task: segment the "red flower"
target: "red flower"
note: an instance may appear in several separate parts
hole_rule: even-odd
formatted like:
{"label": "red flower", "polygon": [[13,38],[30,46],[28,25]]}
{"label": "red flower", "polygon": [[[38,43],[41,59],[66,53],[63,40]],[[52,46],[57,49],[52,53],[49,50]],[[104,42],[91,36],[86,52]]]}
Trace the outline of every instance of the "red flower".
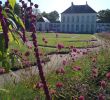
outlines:
{"label": "red flower", "polygon": [[103,94],[99,94],[98,99],[99,100],[106,100],[104,95]]}
{"label": "red flower", "polygon": [[28,50],[26,53],[25,51],[25,56],[29,56],[30,54],[30,52]]}
{"label": "red flower", "polygon": [[100,83],[101,87],[104,88],[106,87],[106,81],[102,80]]}
{"label": "red flower", "polygon": [[107,79],[110,80],[110,73],[109,71],[106,75]]}
{"label": "red flower", "polygon": [[73,67],[74,72],[75,71],[78,71],[82,69],[78,66],[77,66]]}
{"label": "red flower", "polygon": [[64,45],[62,44],[58,44],[57,47],[60,51],[62,48],[64,48]]}
{"label": "red flower", "polygon": [[79,99],[80,100],[85,100],[84,96],[80,96]]}
{"label": "red flower", "polygon": [[56,85],[57,88],[61,88],[63,85],[63,83],[61,82],[57,82]]}

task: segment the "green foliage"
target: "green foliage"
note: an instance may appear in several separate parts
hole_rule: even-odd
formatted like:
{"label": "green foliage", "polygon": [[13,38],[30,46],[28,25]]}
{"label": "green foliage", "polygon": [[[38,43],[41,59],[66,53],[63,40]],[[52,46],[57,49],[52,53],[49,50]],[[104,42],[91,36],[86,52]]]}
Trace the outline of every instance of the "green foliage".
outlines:
{"label": "green foliage", "polygon": [[107,10],[103,10],[99,11],[97,17],[98,15],[98,18],[101,22],[110,23],[110,10],[108,8]]}
{"label": "green foliage", "polygon": [[17,0],[8,0],[12,8],[14,9],[14,8],[16,1]]}
{"label": "green foliage", "polygon": [[49,21],[54,22],[58,21],[59,19],[59,13],[57,11],[53,11],[49,13],[44,12],[43,11],[42,16],[46,17]]}

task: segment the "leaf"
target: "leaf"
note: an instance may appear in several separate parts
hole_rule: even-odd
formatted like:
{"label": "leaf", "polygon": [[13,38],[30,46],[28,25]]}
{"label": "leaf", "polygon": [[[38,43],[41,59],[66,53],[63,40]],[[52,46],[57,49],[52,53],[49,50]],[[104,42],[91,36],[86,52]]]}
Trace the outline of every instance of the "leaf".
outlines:
{"label": "leaf", "polygon": [[11,32],[12,35],[15,42],[16,43],[20,46],[21,46],[20,43],[19,39],[15,36],[13,32]]}
{"label": "leaf", "polygon": [[15,23],[12,19],[8,18],[6,19],[8,20],[10,25],[15,29],[17,29],[17,27]]}
{"label": "leaf", "polygon": [[21,26],[25,29],[25,26],[21,18],[16,15],[14,15],[15,19],[19,24]]}
{"label": "leaf", "polygon": [[10,42],[12,42],[14,39],[11,33],[12,32],[8,32],[8,34]]}
{"label": "leaf", "polygon": [[0,22],[0,32],[3,32],[2,27]]}
{"label": "leaf", "polygon": [[17,0],[8,0],[12,8],[14,9],[14,8],[16,1]]}

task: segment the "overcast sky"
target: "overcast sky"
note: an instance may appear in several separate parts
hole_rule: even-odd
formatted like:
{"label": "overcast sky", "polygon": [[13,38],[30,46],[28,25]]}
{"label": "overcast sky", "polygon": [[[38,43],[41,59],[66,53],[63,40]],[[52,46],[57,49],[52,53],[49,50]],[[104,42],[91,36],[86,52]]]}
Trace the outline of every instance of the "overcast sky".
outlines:
{"label": "overcast sky", "polygon": [[[38,4],[39,6],[40,11],[43,12],[43,11],[50,12],[54,10],[59,11],[57,12],[61,13],[71,5],[71,1],[72,2],[77,5],[81,5],[86,4],[86,1],[88,2],[88,6],[89,4],[94,10],[98,12],[99,10],[106,9],[110,9],[110,0],[36,0],[32,0],[33,2]],[[3,0],[1,1],[5,1],[7,0]],[[26,1],[28,0],[23,0]],[[20,0],[16,0],[18,1]]]}

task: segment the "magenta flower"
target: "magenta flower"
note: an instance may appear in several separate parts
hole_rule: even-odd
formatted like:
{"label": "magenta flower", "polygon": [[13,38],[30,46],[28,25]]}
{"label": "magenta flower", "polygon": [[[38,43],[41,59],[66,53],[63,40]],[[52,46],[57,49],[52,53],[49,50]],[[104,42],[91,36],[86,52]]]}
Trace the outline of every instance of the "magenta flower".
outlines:
{"label": "magenta flower", "polygon": [[104,95],[103,94],[99,94],[98,99],[99,100],[106,100]]}
{"label": "magenta flower", "polygon": [[61,82],[57,82],[56,85],[57,88],[59,88],[63,87],[63,83]]}
{"label": "magenta flower", "polygon": [[38,82],[40,83],[37,83],[36,88],[38,88],[39,89],[44,87],[42,86],[44,86],[42,82]]}
{"label": "magenta flower", "polygon": [[67,62],[65,61],[67,60],[63,60],[63,62],[62,62],[64,66],[65,66]]}
{"label": "magenta flower", "polygon": [[77,49],[75,48],[72,49],[73,52],[77,52]]}
{"label": "magenta flower", "polygon": [[107,79],[110,80],[110,73],[109,71],[106,75]]}
{"label": "magenta flower", "polygon": [[92,69],[92,73],[93,77],[97,77],[98,75],[98,70],[99,69],[96,68]]}
{"label": "magenta flower", "polygon": [[107,84],[106,81],[102,80],[100,83],[101,87],[104,88],[105,88]]}
{"label": "magenta flower", "polygon": [[62,48],[64,48],[64,45],[62,44],[58,44],[57,47],[60,51]]}
{"label": "magenta flower", "polygon": [[84,96],[80,96],[79,99],[80,100],[85,100]]}
{"label": "magenta flower", "polygon": [[80,66],[76,66],[72,68],[74,69],[72,70],[76,71],[80,71],[81,70]]}
{"label": "magenta flower", "polygon": [[5,73],[5,69],[4,68],[0,68],[0,74],[1,74]]}
{"label": "magenta flower", "polygon": [[65,71],[63,67],[59,68],[56,70],[57,75],[58,74],[65,74]]}

